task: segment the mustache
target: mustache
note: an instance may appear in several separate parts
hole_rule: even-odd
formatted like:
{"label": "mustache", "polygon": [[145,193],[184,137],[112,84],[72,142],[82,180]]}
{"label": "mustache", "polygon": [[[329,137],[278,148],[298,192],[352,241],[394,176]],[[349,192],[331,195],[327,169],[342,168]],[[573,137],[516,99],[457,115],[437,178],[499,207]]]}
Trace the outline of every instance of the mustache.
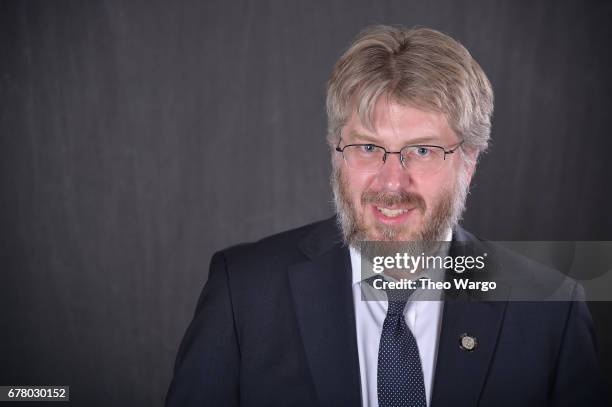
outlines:
{"label": "mustache", "polygon": [[384,191],[367,191],[362,194],[361,199],[362,205],[371,204],[379,206],[392,206],[397,205],[408,206],[412,206],[424,212],[426,207],[425,201],[421,195],[405,191],[394,192]]}

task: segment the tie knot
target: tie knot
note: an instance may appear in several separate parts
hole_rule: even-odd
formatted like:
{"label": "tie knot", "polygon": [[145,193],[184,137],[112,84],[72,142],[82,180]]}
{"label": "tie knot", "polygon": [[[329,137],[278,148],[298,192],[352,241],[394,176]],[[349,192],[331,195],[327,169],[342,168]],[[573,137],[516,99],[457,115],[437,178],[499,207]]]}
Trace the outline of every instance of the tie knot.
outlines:
{"label": "tie knot", "polygon": [[390,288],[386,285],[381,286],[381,284],[374,284],[375,280],[389,281],[385,277],[379,276],[374,276],[364,280],[370,285],[377,290],[386,292],[388,304],[388,314],[398,314],[402,313],[410,297],[416,290],[416,286],[413,288]]}
{"label": "tie knot", "polygon": [[409,299],[416,289],[402,288],[387,288],[385,291],[389,302],[402,302],[406,303]]}
{"label": "tie knot", "polygon": [[407,303],[407,300],[400,301],[396,301],[391,299],[389,299],[388,304],[387,316],[392,315],[402,315],[405,307]]}
{"label": "tie knot", "polygon": [[388,289],[384,291],[386,291],[388,304],[388,308],[387,315],[392,315],[403,314],[404,309],[411,295],[414,293],[415,289]]}

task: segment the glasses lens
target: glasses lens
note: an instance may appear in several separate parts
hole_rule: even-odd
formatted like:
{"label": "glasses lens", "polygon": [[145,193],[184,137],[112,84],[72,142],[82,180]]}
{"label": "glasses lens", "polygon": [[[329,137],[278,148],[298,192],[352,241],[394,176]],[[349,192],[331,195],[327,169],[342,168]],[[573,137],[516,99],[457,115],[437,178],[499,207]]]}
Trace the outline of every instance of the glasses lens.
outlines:
{"label": "glasses lens", "polygon": [[403,156],[404,165],[416,171],[425,172],[430,172],[438,169],[444,160],[444,152],[443,148],[435,146],[407,146],[401,150],[402,158]]}
{"label": "glasses lens", "polygon": [[352,169],[362,171],[376,171],[383,165],[383,158],[385,153],[383,149],[374,145],[367,144],[365,145],[354,145],[345,147],[343,153],[348,166]]}

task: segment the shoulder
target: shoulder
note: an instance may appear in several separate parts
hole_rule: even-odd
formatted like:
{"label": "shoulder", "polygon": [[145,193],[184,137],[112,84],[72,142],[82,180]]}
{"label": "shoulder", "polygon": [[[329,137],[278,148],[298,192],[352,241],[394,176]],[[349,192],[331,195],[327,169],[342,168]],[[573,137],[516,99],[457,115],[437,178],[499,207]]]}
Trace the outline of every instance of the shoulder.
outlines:
{"label": "shoulder", "polygon": [[257,241],[238,244],[224,249],[216,253],[214,257],[222,256],[228,270],[259,269],[270,269],[289,264],[305,261],[310,245],[328,239],[332,239],[336,230],[335,217],[315,222],[268,236]]}
{"label": "shoulder", "polygon": [[223,281],[223,287],[227,292],[233,307],[236,318],[245,313],[263,315],[267,313],[263,309],[274,304],[286,304],[290,300],[288,296],[290,289],[290,270],[294,266],[308,261],[314,251],[313,247],[321,247],[332,240],[335,228],[335,217],[306,225],[269,236],[257,241],[235,245],[219,251],[214,254],[211,262],[208,281],[215,279]]}
{"label": "shoulder", "polygon": [[564,254],[559,251],[563,248],[554,242],[528,241],[517,241],[497,242],[480,238],[459,227],[454,236],[460,245],[466,245],[467,250],[486,257],[486,271],[479,278],[490,279],[511,287],[511,299],[521,301],[569,301],[582,300],[584,296],[584,291],[581,285],[569,275],[569,270],[563,270],[563,262]]}

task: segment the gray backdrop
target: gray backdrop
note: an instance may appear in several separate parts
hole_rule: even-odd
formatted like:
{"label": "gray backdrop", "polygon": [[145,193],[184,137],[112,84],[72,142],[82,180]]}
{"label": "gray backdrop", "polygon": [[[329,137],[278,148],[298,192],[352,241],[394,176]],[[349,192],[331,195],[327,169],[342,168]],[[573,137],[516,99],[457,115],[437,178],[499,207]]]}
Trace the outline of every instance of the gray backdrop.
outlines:
{"label": "gray backdrop", "polygon": [[[447,32],[465,44],[488,73],[496,93],[492,148],[478,168],[464,223],[473,232],[491,239],[612,240],[610,175],[611,67],[612,9],[610,3],[574,1],[334,1],[276,1],[129,1],[0,1],[0,384],[70,384],[72,405],[161,405],[169,380],[177,346],[191,317],[199,291],[206,279],[209,259],[215,250],[326,217],[332,213],[328,179],[330,167],[325,143],[324,85],[333,64],[359,30],[373,22],[428,26]],[[611,384],[612,304],[591,304],[597,325],[603,367]]]}

